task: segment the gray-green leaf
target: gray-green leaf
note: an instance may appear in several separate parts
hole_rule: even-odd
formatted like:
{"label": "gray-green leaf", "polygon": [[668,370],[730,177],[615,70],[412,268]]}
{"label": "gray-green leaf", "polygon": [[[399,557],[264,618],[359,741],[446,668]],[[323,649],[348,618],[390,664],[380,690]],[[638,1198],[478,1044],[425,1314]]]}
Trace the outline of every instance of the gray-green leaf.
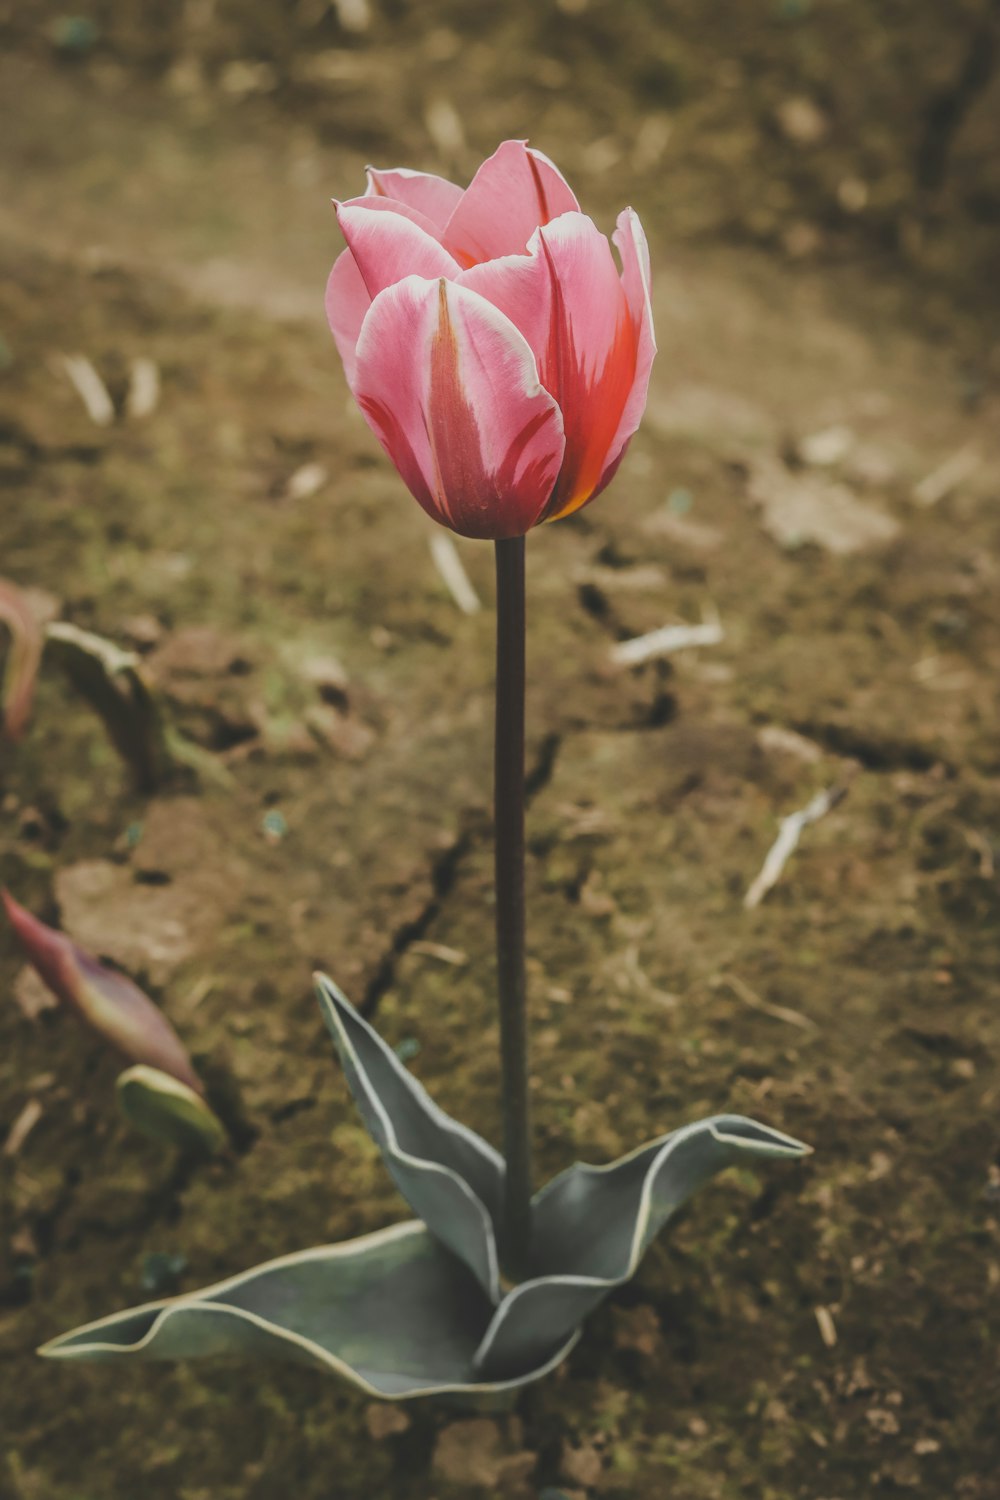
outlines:
{"label": "gray-green leaf", "polygon": [[398,1190],[435,1236],[469,1267],[494,1302],[499,1298],[497,1232],[503,1188],[504,1163],[498,1153],[470,1129],[450,1118],[432,1099],[367,1022],[362,1019],[328,976],[316,975],[316,988],[323,1014],[339,1053],[347,1081],[369,1132],[378,1145]]}
{"label": "gray-green leaf", "polygon": [[417,1222],[406,1222],[350,1242],[289,1255],[189,1295],[156,1302],[90,1324],[49,1343],[38,1352],[60,1360],[178,1359],[223,1354],[276,1358],[312,1364],[345,1377],[369,1395],[390,1399],[450,1393],[503,1392],[540,1377],[568,1352],[572,1339],[549,1361],[508,1381],[480,1381],[472,1361],[493,1309],[474,1277]]}
{"label": "gray-green leaf", "polygon": [[532,1265],[536,1275],[518,1286],[502,1301],[477,1355],[477,1370],[494,1379],[543,1357],[562,1342],[613,1289],[633,1277],[642,1255],[676,1210],[713,1175],[747,1157],[800,1157],[808,1151],[799,1141],[742,1116],[728,1115],[700,1121],[652,1142],[604,1168],[576,1163],[541,1190],[533,1201]]}

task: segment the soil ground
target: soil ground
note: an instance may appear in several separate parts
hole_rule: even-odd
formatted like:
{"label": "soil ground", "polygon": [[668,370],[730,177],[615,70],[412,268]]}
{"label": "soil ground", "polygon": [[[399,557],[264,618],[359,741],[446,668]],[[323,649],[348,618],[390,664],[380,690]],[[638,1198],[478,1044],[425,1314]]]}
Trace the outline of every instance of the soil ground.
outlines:
{"label": "soil ground", "polygon": [[[0,878],[26,904],[129,972],[164,1005],[238,1130],[231,1160],[190,1169],[128,1131],[113,1109],[114,1062],[56,1010],[41,1013],[6,934],[0,957],[0,1495],[18,1500],[233,1500],[618,1494],[679,1500],[848,1500],[884,1493],[994,1500],[997,1481],[1000,1030],[1000,461],[996,297],[996,6],[722,5],[706,34],[697,6],[376,4],[365,32],[345,31],[331,5],[147,8],[113,0],[81,17],[5,9],[0,216],[0,573],[45,594],[61,617],[141,650],[179,729],[229,771],[229,784],[187,770],[155,796],[138,797],[91,713],[46,668],[29,737],[0,760]],[[320,304],[338,238],[327,199],[359,192],[367,157],[467,176],[501,137],[528,134],[559,162],[603,227],[631,200],[651,235],[659,351],[647,419],[614,486],[593,508],[530,537],[530,959],[539,1172],[602,1159],[716,1109],[747,1111],[815,1145],[808,1163],[727,1174],[694,1201],[558,1372],[499,1421],[417,1406],[392,1419],[337,1382],[283,1366],[57,1367],[31,1355],[45,1337],[153,1294],[198,1286],[273,1255],[362,1233],[406,1215],[355,1116],[310,995],[310,970],[323,966],[369,1012],[444,1106],[495,1140],[498,1124],[490,902],[491,568],[488,546],[457,544],[484,611],[460,614],[430,559],[430,528],[350,405]],[[847,788],[755,911],[742,902],[785,816],[831,785]],[[628,671],[610,663],[615,641],[717,611],[722,642]],[[93,360],[117,407],[112,424],[93,425],[58,358],[78,352]],[[133,360],[154,361],[162,389],[154,412],[130,417],[125,400]]]}

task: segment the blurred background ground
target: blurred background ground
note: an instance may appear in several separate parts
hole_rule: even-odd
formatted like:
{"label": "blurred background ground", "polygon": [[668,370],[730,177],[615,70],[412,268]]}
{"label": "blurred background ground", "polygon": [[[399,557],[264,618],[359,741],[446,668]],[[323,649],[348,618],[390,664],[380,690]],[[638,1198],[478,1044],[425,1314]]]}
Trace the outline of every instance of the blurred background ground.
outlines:
{"label": "blurred background ground", "polygon": [[[229,786],[189,771],[154,797],[138,797],[89,712],[46,670],[30,736],[0,759],[0,877],[24,902],[136,976],[163,1003],[220,1095],[241,1098],[242,1152],[230,1162],[184,1173],[116,1121],[112,1062],[37,999],[5,934],[0,949],[0,1495],[32,1500],[400,1496],[670,1495],[673,1500],[844,1500],[893,1493],[989,1500],[996,1491],[1000,877],[997,240],[1000,209],[999,6],[769,0],[680,3],[405,4],[403,0],[150,6],[111,0],[74,14],[48,3],[0,6],[5,127],[0,154],[0,568],[49,611],[141,651],[180,728],[231,773]],[[118,1371],[44,1366],[29,1351],[52,1333],[146,1296],[199,1285],[271,1255],[373,1229],[405,1213],[356,1122],[308,990],[317,963],[368,1007],[446,1107],[497,1135],[489,900],[490,549],[459,545],[484,612],[460,614],[430,559],[430,530],[349,404],[319,304],[338,239],[328,199],[360,191],[364,163],[417,165],[465,180],[502,137],[525,135],[556,159],[603,228],[631,201],[652,239],[660,351],[646,422],[612,491],[578,518],[531,536],[531,960],[540,1169],[607,1157],[713,1108],[748,1111],[815,1144],[808,1165],[731,1174],[701,1194],[623,1294],[596,1316],[567,1366],[501,1422],[379,1407],[309,1372],[220,1365]],[[784,817],[827,786],[849,793],[804,839],[779,885],[754,912],[741,903]],[[630,670],[610,664],[615,641],[717,611],[722,642]],[[94,425],[61,360],[86,355],[111,395],[113,420]],[[154,368],[154,399],[136,416],[135,389]]]}

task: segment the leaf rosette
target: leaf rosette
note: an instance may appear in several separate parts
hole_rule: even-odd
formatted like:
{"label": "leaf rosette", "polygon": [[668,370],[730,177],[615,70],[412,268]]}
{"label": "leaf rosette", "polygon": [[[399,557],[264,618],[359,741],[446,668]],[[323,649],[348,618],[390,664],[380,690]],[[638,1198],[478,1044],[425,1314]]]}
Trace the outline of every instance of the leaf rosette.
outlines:
{"label": "leaf rosette", "polygon": [[347,1243],[290,1254],[205,1288],[104,1318],[53,1340],[39,1352],[65,1360],[169,1359],[234,1354],[302,1361],[339,1374],[371,1396],[392,1400],[422,1396],[499,1397],[543,1376],[570,1353],[586,1317],[611,1291],[631,1278],[648,1246],[680,1206],[714,1174],[749,1157],[795,1158],[810,1149],[783,1133],[739,1115],[719,1115],[665,1134],[604,1168],[575,1163],[533,1197],[529,1275],[510,1290],[500,1280],[505,1240],[502,1216],[504,1165],[501,1156],[477,1134],[444,1113],[329,979],[317,976],[318,997],[359,1111],[398,1188],[418,1217]]}

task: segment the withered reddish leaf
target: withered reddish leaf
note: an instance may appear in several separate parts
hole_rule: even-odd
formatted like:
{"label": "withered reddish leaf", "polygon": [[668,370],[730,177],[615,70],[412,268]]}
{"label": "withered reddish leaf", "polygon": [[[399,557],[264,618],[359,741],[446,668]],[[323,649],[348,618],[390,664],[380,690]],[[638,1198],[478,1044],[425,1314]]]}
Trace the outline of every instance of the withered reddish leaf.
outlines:
{"label": "withered reddish leaf", "polygon": [[146,1064],[172,1076],[200,1094],[204,1090],[177,1035],[160,1009],[127,976],[108,968],[62,933],[43,924],[3,890],[0,895],[25,956],[54,995],[131,1062]]}
{"label": "withered reddish leaf", "polygon": [[27,727],[44,640],[42,629],[23,591],[8,580],[0,578],[0,620],[7,626],[10,636],[0,692],[0,728],[5,736],[13,741],[19,739]]}

